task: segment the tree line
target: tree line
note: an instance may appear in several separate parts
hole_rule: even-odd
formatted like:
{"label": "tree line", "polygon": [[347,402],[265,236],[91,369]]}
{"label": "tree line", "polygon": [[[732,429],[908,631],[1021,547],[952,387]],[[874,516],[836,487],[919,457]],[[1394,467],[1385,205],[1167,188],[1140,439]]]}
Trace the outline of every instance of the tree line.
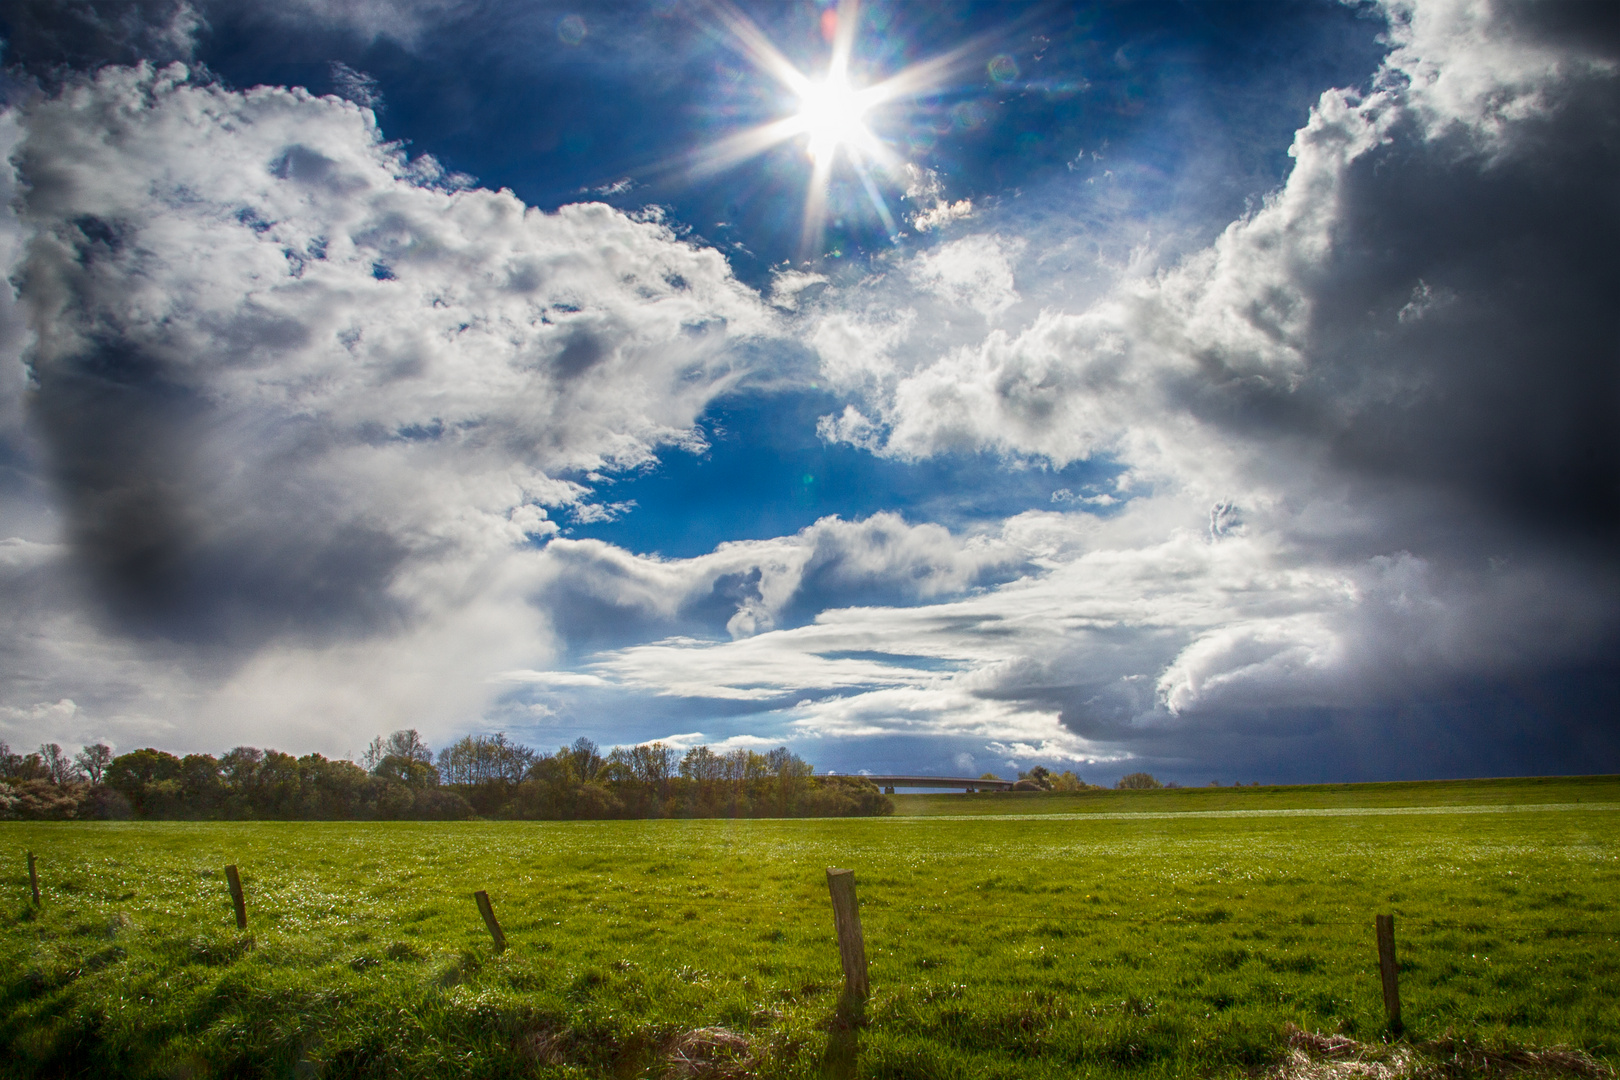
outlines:
{"label": "tree line", "polygon": [[458,820],[471,818],[576,819],[679,817],[756,817],[865,816],[893,813],[893,802],[862,776],[817,776],[812,766],[783,747],[761,754],[746,750],[718,753],[703,745],[682,752],[659,742],[602,750],[585,737],[548,755],[497,735],[466,736],[435,754],[414,729],[374,739],[357,762],[241,746],[220,755],[177,755],[150,747],[115,756],[105,744],[94,744],[71,756],[54,742],[23,756],[0,742],[0,818],[59,819],[145,818],[156,819]]}

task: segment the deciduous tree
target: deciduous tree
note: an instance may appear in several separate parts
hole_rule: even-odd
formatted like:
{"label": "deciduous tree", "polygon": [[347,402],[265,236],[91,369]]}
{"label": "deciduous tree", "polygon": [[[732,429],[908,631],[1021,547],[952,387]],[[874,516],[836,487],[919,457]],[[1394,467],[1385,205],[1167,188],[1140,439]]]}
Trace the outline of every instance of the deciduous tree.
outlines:
{"label": "deciduous tree", "polygon": [[64,786],[82,780],[82,774],[71,756],[67,754],[59,744],[48,743],[40,745],[39,754],[47,772],[48,779],[59,786]]}
{"label": "deciduous tree", "polygon": [[92,785],[99,785],[107,766],[112,759],[112,749],[103,742],[84,746],[74,759],[76,763]]}

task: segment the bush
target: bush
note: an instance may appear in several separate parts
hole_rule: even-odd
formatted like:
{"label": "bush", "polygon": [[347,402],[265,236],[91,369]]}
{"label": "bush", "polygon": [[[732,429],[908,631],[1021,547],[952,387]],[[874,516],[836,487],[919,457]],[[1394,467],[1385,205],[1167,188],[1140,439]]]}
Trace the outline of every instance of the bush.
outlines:
{"label": "bush", "polygon": [[1150,790],[1165,787],[1152,774],[1144,772],[1137,772],[1122,777],[1116,785],[1116,789],[1129,790]]}
{"label": "bush", "polygon": [[82,797],[88,789],[83,785],[59,785],[45,779],[32,779],[16,783],[0,785],[0,818],[32,820],[65,820],[79,817]]}

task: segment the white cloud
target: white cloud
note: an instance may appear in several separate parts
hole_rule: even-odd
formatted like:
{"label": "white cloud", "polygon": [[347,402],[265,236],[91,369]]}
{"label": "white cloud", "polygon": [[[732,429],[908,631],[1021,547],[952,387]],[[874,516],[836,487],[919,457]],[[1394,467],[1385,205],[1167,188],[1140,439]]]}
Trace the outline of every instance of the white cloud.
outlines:
{"label": "white cloud", "polygon": [[58,730],[72,723],[79,715],[78,706],[70,699],[65,698],[55,702],[43,702],[24,707],[0,706],[0,725],[7,729],[26,724],[30,729],[41,728],[48,730]]}
{"label": "white cloud", "polygon": [[832,387],[842,390],[861,388],[871,380],[884,380],[895,373],[892,351],[910,336],[917,320],[916,309],[904,308],[880,313],[838,309],[828,310],[813,321],[807,340],[821,358],[821,372]]}
{"label": "white cloud", "polygon": [[1557,12],[1536,10],[1534,5],[1487,0],[1384,0],[1393,47],[1384,66],[1381,82],[1395,90],[1422,119],[1431,138],[1443,135],[1457,124],[1492,143],[1501,144],[1515,123],[1535,118],[1554,107],[1573,82],[1596,75],[1613,75],[1620,67],[1613,57],[1602,55],[1574,34],[1555,41],[1533,32],[1537,18],[1557,17]]}
{"label": "white cloud", "polygon": [[942,228],[947,225],[971,217],[974,208],[971,199],[963,199],[950,203],[942,201],[931,208],[919,212],[911,218],[911,224],[920,232]]}
{"label": "white cloud", "polygon": [[910,525],[894,513],[879,513],[857,522],[827,516],[790,537],[721,543],[712,554],[679,561],[637,556],[598,541],[561,538],[547,545],[543,562],[543,601],[564,626],[580,617],[572,613],[601,604],[616,610],[626,625],[640,619],[646,627],[677,625],[695,609],[719,603],[718,615],[731,638],[743,639],[772,629],[795,609],[813,611],[858,597],[873,602],[919,602],[963,592],[986,580],[1013,572],[1024,557],[1020,548],[993,534],[960,537],[935,524]]}
{"label": "white cloud", "polygon": [[772,276],[771,302],[778,307],[788,310],[798,310],[802,296],[807,292],[819,292],[818,287],[825,287],[829,282],[825,275],[804,271],[779,269]]}
{"label": "white cloud", "polygon": [[[775,332],[774,316],[714,252],[680,242],[667,228],[592,204],[539,213],[506,192],[461,189],[383,140],[370,113],[346,101],[264,86],[240,93],[190,79],[185,68],[111,68],[3,116],[24,188],[8,233],[30,239],[18,266],[35,424],[54,458],[65,548],[8,542],[9,589],[31,598],[33,621],[7,640],[5,701],[49,687],[154,731],[206,716],[233,715],[240,734],[335,749],[375,727],[448,724],[482,706],[486,674],[544,662],[552,646],[544,613],[527,602],[547,565],[530,540],[557,532],[547,508],[602,515],[587,487],[557,475],[645,463],[662,443],[691,443],[693,418],[745,371],[730,343]],[[78,580],[98,599],[81,610]]]}
{"label": "white cloud", "polygon": [[589,673],[569,671],[516,670],[497,673],[491,680],[551,687],[594,687],[606,685],[605,680]]}
{"label": "white cloud", "polygon": [[940,228],[972,216],[974,207],[971,198],[951,201],[944,196],[944,184],[936,171],[908,163],[905,167],[908,178],[905,196],[917,208],[908,221],[919,233]]}
{"label": "white cloud", "polygon": [[993,319],[1018,302],[1019,295],[1015,287],[1013,261],[1024,248],[1023,240],[981,234],[967,237],[944,244],[915,258],[907,271],[919,286],[932,292],[948,304],[971,307],[987,319]]}
{"label": "white cloud", "polygon": [[376,109],[382,105],[382,97],[377,79],[365,73],[358,71],[339,61],[332,61],[330,68],[332,82],[342,96],[362,107]]}
{"label": "white cloud", "polygon": [[661,743],[678,751],[682,751],[704,743],[704,736],[702,731],[668,735],[651,741]]}

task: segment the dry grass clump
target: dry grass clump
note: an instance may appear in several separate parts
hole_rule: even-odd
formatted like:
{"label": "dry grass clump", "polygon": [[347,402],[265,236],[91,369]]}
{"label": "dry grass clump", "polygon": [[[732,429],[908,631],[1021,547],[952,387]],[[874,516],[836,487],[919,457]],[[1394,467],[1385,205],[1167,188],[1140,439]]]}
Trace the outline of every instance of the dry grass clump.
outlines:
{"label": "dry grass clump", "polygon": [[723,1027],[703,1027],[658,1040],[633,1038],[621,1044],[591,1047],[583,1043],[579,1035],[567,1029],[542,1029],[529,1032],[520,1040],[519,1050],[530,1060],[543,1065],[581,1064],[594,1051],[607,1050],[611,1059],[628,1059],[647,1066],[647,1053],[657,1056],[656,1073],[678,1080],[739,1080],[754,1076],[758,1061],[748,1038]]}
{"label": "dry grass clump", "polygon": [[673,1076],[684,1080],[735,1080],[752,1075],[756,1060],[746,1037],[722,1027],[706,1027],[687,1032],[672,1043],[665,1052]]}
{"label": "dry grass clump", "polygon": [[1504,1080],[1508,1078],[1579,1078],[1583,1080],[1613,1080],[1613,1070],[1578,1050],[1559,1047],[1537,1050],[1508,1046],[1488,1047],[1468,1039],[1448,1035],[1425,1043],[1362,1043],[1348,1037],[1307,1032],[1291,1024],[1286,1027],[1288,1052],[1284,1060],[1267,1074],[1268,1080]]}

